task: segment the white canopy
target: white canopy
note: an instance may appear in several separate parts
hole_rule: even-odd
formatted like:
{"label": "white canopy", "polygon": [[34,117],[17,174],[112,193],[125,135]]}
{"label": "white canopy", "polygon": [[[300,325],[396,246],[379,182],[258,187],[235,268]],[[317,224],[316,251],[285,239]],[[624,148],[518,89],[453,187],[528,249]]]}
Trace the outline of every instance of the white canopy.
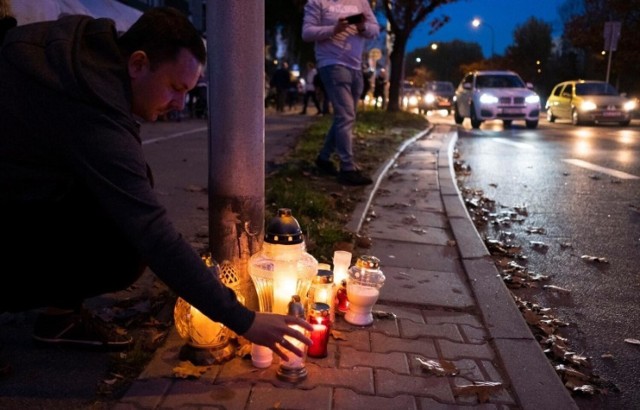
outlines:
{"label": "white canopy", "polygon": [[114,0],[10,0],[12,11],[17,20],[19,25],[40,21],[50,20],[54,20],[65,14],[82,14],[97,17],[107,17],[114,20],[118,31],[126,31],[139,17],[142,13],[141,11],[123,4]]}

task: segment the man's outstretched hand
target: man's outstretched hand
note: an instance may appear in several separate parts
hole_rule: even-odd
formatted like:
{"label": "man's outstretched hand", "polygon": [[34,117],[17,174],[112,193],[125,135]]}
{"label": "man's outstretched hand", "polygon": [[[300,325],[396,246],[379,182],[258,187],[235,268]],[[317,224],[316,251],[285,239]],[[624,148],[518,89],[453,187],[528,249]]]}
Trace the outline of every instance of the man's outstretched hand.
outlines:
{"label": "man's outstretched hand", "polygon": [[261,312],[257,312],[252,326],[241,336],[256,344],[266,346],[273,350],[276,354],[286,361],[288,360],[283,348],[288,350],[301,357],[303,356],[304,352],[286,339],[285,336],[289,336],[294,338],[309,346],[313,343],[305,334],[291,327],[291,325],[297,325],[309,331],[313,330],[312,326],[303,319],[295,316]]}

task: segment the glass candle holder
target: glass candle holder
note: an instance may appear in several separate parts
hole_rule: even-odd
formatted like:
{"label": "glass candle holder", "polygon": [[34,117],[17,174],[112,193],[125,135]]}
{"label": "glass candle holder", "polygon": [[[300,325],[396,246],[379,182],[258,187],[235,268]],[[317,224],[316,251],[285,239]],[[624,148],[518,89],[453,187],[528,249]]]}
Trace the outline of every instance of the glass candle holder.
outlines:
{"label": "glass candle holder", "polygon": [[333,278],[333,273],[329,270],[319,269],[317,274],[314,278],[309,289],[307,300],[307,311],[311,311],[314,303],[322,303],[329,306],[329,316],[332,323],[335,319],[334,300],[335,296]]}
{"label": "glass candle holder", "polygon": [[310,338],[314,343],[308,347],[307,355],[310,357],[319,358],[325,358],[328,353],[327,349],[331,327],[331,322],[329,313],[330,307],[327,303],[313,303],[310,310],[308,321],[314,329],[310,332]]}
{"label": "glass candle holder", "polygon": [[349,306],[344,318],[349,323],[364,326],[372,324],[373,320],[372,309],[379,297],[380,288],[383,286],[385,279],[383,272],[379,269],[379,259],[373,256],[364,255],[359,257],[356,263],[349,271],[349,276],[347,280],[347,291],[349,298]]}
{"label": "glass candle holder", "polygon": [[[307,376],[307,370],[305,366],[305,358],[307,354],[307,345],[300,341],[290,336],[285,336],[285,338],[288,342],[302,350],[304,353],[302,357],[298,356],[287,349],[282,349],[286,354],[288,359],[287,361],[281,360],[277,373],[277,377],[281,380],[294,383],[304,380]],[[308,334],[306,330],[300,326],[294,325],[289,326],[305,334]]]}
{"label": "glass candle holder", "polygon": [[344,315],[348,311],[349,305],[349,301],[347,293],[347,281],[343,279],[339,286],[336,290],[335,295],[335,302],[334,300],[335,307],[335,311],[337,314]]}

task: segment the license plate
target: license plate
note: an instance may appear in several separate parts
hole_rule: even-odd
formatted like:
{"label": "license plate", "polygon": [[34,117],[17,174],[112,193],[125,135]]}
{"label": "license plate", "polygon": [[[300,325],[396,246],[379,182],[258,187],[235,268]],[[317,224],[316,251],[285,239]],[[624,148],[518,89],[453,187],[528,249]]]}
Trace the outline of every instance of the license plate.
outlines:
{"label": "license plate", "polygon": [[503,108],[502,112],[505,114],[519,114],[523,112],[521,109],[515,108]]}

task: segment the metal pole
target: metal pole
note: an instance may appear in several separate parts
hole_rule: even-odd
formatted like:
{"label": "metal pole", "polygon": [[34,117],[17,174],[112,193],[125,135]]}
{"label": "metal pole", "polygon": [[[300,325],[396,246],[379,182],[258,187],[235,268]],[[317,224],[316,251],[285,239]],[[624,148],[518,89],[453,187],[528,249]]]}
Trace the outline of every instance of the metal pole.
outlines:
{"label": "metal pole", "polygon": [[256,293],[248,272],[249,257],[261,248],[264,225],[265,181],[264,118],[264,33],[265,1],[229,1],[207,0],[208,80],[209,138],[209,228],[210,248],[213,258],[227,269],[233,268],[239,280],[239,286],[248,307],[259,309]]}

